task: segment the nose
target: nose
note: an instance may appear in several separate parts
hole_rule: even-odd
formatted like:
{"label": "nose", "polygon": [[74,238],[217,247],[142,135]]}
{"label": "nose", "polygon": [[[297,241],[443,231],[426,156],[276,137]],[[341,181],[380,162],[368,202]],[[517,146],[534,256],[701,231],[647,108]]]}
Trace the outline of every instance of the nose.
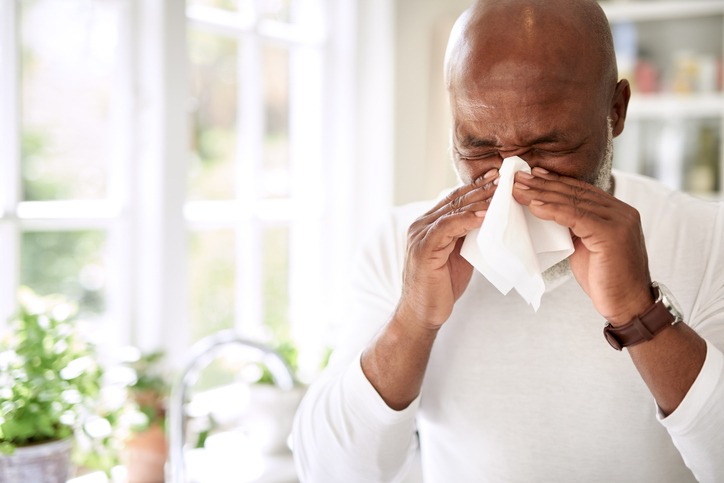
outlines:
{"label": "nose", "polygon": [[531,148],[527,147],[515,147],[517,148],[505,149],[499,149],[499,155],[501,159],[505,159],[511,157],[517,156],[526,161],[532,169],[538,164],[534,156],[530,155]]}

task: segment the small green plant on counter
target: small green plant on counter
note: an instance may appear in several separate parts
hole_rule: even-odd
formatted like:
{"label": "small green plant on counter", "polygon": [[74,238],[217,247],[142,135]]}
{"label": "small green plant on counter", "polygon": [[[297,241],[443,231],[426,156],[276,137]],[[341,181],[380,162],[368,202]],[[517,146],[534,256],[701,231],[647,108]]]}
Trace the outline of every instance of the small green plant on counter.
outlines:
{"label": "small green plant on counter", "polygon": [[[292,341],[285,341],[276,345],[274,349],[289,367],[296,380],[296,376],[298,369],[298,350]],[[265,384],[274,385],[274,380],[272,374],[268,367],[262,363],[258,363],[259,367],[261,371],[259,379],[255,382],[258,384]]]}
{"label": "small green plant on counter", "polygon": [[103,371],[95,356],[95,346],[81,335],[75,319],[76,307],[57,296],[39,297],[26,287],[19,291],[19,313],[10,323],[8,332],[0,341],[0,453],[11,454],[19,447],[68,438],[82,425],[90,413],[100,390]]}
{"label": "small green plant on counter", "polygon": [[167,400],[170,390],[170,385],[167,378],[161,371],[161,364],[165,354],[161,350],[146,354],[142,354],[135,360],[129,363],[136,376],[135,382],[129,385],[129,399],[146,418],[138,425],[133,430],[144,430],[153,425],[165,426]]}

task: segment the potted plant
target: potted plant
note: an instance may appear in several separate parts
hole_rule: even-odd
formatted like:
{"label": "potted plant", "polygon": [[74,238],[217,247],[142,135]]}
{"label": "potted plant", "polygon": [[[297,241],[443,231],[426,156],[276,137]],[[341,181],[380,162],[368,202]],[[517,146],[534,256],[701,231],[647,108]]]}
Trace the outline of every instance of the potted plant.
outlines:
{"label": "potted plant", "polygon": [[249,372],[253,383],[250,387],[250,398],[248,411],[246,415],[247,425],[256,436],[261,449],[264,454],[278,454],[288,452],[289,448],[288,440],[291,433],[294,415],[307,387],[298,381],[298,351],[296,346],[290,339],[285,339],[274,347],[275,352],[284,360],[294,376],[294,389],[283,391],[276,387],[272,374],[267,365],[262,362],[258,363],[258,379],[253,380],[253,371]]}
{"label": "potted plant", "polygon": [[127,472],[127,483],[162,483],[164,479],[164,467],[168,454],[168,445],[165,433],[165,422],[167,402],[170,388],[167,379],[161,370],[162,352],[154,352],[147,354],[140,354],[129,363],[136,376],[133,383],[128,386],[128,399],[134,410],[141,416],[133,426],[130,433],[125,439],[121,458]]}
{"label": "potted plant", "polygon": [[76,308],[59,296],[39,297],[27,288],[19,290],[19,313],[9,324],[9,331],[0,341],[0,482],[21,482],[65,483],[71,472],[70,458],[75,430],[79,428],[88,416],[99,393],[103,372],[95,356],[95,346],[81,335],[75,318]]}

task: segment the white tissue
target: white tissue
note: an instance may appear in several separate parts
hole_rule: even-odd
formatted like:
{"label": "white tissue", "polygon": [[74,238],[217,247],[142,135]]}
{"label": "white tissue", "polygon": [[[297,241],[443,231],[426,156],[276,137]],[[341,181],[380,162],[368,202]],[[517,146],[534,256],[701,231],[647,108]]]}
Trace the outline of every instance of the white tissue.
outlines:
{"label": "white tissue", "polygon": [[499,173],[499,182],[481,228],[471,231],[466,237],[461,249],[461,255],[489,280],[501,293],[506,294],[513,288],[537,311],[546,287],[541,273],[572,254],[574,250],[570,232],[567,228],[550,221],[540,219],[531,214],[528,208],[516,202],[512,196],[514,174],[518,171],[532,172],[530,166],[521,158],[514,156],[503,160]]}

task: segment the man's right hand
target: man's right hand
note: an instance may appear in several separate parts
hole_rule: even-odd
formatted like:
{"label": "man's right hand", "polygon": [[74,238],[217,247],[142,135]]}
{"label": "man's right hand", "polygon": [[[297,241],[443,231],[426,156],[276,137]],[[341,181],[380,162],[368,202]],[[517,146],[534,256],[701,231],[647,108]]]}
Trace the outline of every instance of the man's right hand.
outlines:
{"label": "man's right hand", "polygon": [[493,181],[499,176],[496,168],[471,183],[454,190],[433,208],[414,222],[408,232],[408,243],[400,302],[391,318],[362,354],[361,363],[364,374],[389,407],[398,410],[406,408],[419,394],[432,347],[438,330],[450,316],[455,302],[462,294],[470,281],[473,268],[460,254],[461,242],[470,231],[481,226],[496,186]]}
{"label": "man's right hand", "polygon": [[465,236],[472,230],[481,226],[490,201],[497,186],[494,182],[498,177],[498,169],[492,169],[471,183],[460,187],[451,192],[434,207],[415,221],[409,229],[401,298],[395,314],[400,319],[417,324],[420,328],[436,330],[449,318],[455,302],[463,293],[471,279],[473,267],[460,254],[460,249]]}

